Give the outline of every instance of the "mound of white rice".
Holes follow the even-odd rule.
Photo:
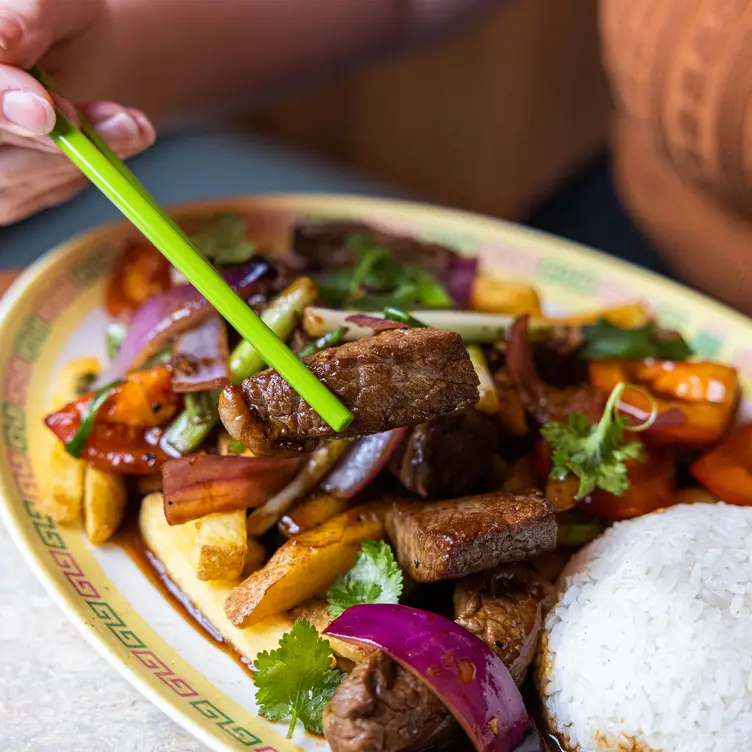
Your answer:
[[[752,509],[718,504],[681,505],[617,525],[576,555],[561,575],[559,602],[548,616],[538,666],[539,687],[548,723],[570,752],[592,750],[642,752],[739,752],[752,750]]]

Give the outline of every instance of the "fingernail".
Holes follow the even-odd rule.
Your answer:
[[[56,118],[54,110],[47,100],[29,91],[16,90],[5,92],[2,97],[2,112],[8,121],[34,136],[46,135],[54,126]]]
[[[139,127],[135,120],[129,115],[124,112],[119,112],[94,125],[100,135],[104,137],[107,142],[111,144],[115,143],[124,145],[138,142],[140,139]]]
[[[23,28],[17,17],[5,14],[0,14],[0,49],[6,51],[17,44],[20,40],[23,34]]]

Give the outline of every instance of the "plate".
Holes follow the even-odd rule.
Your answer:
[[[97,649],[143,694],[213,750],[263,750],[326,749],[326,744],[301,732],[290,742],[283,737],[286,729],[257,717],[252,682],[241,666],[187,623],[118,545],[91,547],[81,529],[61,526],[37,511],[34,502],[45,491],[46,451],[39,451],[52,440],[41,422],[58,372],[71,359],[88,355],[104,357],[105,316],[101,306],[105,282],[119,249],[134,234],[131,227],[120,223],[85,234],[52,251],[23,274],[0,303],[0,398],[3,427],[0,450],[0,510],[11,535],[51,595]],[[733,363],[741,370],[743,387],[749,390],[752,373],[752,322],[740,314],[661,277],[574,244],[511,224],[466,213],[410,203],[357,197],[319,196],[286,196],[206,202],[180,208],[173,213],[183,222],[222,211],[247,215],[254,240],[262,247],[285,247],[292,222],[299,216],[360,219],[417,237],[439,241],[480,257],[485,270],[536,283],[549,312],[586,310],[632,300],[644,300],[663,324],[685,332],[701,356]]]

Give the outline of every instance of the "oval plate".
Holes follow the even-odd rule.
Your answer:
[[[36,511],[34,501],[44,491],[46,451],[38,451],[52,440],[41,422],[58,372],[68,360],[88,355],[104,357],[105,316],[101,306],[105,281],[118,251],[134,230],[121,223],[80,236],[47,255],[21,276],[0,304],[0,398],[3,427],[0,456],[0,510],[14,540],[51,595],[97,649],[145,695],[181,725],[214,750],[279,750],[327,748],[325,743],[298,732],[292,743],[284,739],[284,727],[265,722],[256,715],[252,682],[236,662],[192,629],[116,545],[92,547],[78,527],[63,527]],[[681,329],[701,356],[733,363],[742,371],[745,390],[752,375],[752,322],[740,314],[661,277],[574,244],[507,223],[457,211],[388,200],[330,196],[289,196],[206,202],[176,210],[175,216],[184,221],[222,211],[247,215],[252,235],[258,246],[285,248],[292,222],[299,216],[363,219],[415,237],[439,241],[480,256],[485,269],[536,283],[550,312],[586,310],[632,300],[643,300],[666,326]]]

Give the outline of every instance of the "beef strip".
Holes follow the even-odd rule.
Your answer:
[[[323,713],[323,728],[325,737],[333,752],[405,752],[424,749],[460,735],[459,725],[444,705],[425,683],[383,653],[375,652],[356,666],[350,675],[340,684]]]
[[[504,662],[518,686],[522,684],[528,667],[535,656],[544,617],[555,601],[556,591],[551,584],[533,570],[523,565],[508,565],[493,571],[471,576],[459,581],[456,586],[454,597],[455,616],[457,623],[485,641]]]
[[[236,386],[227,387],[220,396],[219,414],[228,432],[258,456],[277,456],[313,450],[321,439],[357,437],[422,423],[437,416],[451,413],[476,403],[479,397],[478,379],[461,338],[456,333],[427,329],[390,330],[372,338],[351,342],[320,352],[305,359],[306,366],[354,413],[354,421],[342,433],[335,433],[275,370],[266,370],[246,380],[241,389]]]
[[[459,412],[435,418],[414,428],[408,438],[402,453],[396,460],[394,469],[402,485],[410,491],[424,498],[450,498],[475,492],[490,475],[498,441],[497,432],[492,421],[471,406]]]
[[[397,502],[387,514],[386,527],[400,564],[412,579],[422,583],[455,578],[494,568],[501,564],[519,562],[554,548],[556,544],[557,525],[551,503],[537,491],[521,493],[497,492],[426,504]]]
[[[336,691],[324,711],[323,722],[324,734],[334,752],[405,752],[445,744],[456,750],[462,736],[461,729],[448,710],[423,681],[381,652],[375,652],[357,665]],[[555,589],[533,571],[518,564],[485,574],[472,576],[458,582],[455,591],[455,611],[458,623],[485,641],[503,661],[519,686],[536,650],[543,616],[553,603]]]
[[[459,257],[456,252],[445,246],[387,232],[359,222],[349,221],[322,221],[308,220],[297,223],[294,231],[293,246],[295,253],[305,258],[313,271],[322,270],[326,271],[350,266],[354,260],[347,241],[354,235],[366,236],[372,243],[390,251],[399,262],[419,266],[440,276],[446,269],[450,261]]]
[[[584,415],[592,422],[596,422],[601,418],[607,397],[587,384],[564,387],[555,387],[544,383],[538,376],[527,334],[527,317],[521,317],[514,322],[510,332],[506,354],[506,368],[510,381],[515,388],[524,407],[541,426],[551,421],[566,422],[571,414],[576,412]]]

